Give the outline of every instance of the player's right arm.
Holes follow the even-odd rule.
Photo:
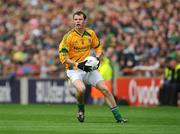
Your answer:
[[[70,49],[71,38],[70,37],[68,33],[62,38],[64,39],[60,42],[59,47],[59,58],[61,63],[63,64],[67,64],[75,66],[77,66],[77,63],[73,61],[70,59],[69,58],[69,54],[68,53]]]

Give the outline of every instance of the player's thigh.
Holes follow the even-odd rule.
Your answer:
[[[82,80],[78,79],[74,80],[73,83],[74,87],[79,91],[77,92],[84,92],[86,88],[84,82]]]
[[[85,89],[85,85],[83,81],[83,78],[85,74],[83,71],[79,70],[67,70],[67,72],[66,72],[68,77],[72,83],[75,88],[79,91],[84,91]]]
[[[99,81],[96,85],[96,88],[104,94],[105,93],[106,95],[109,91],[107,86],[106,85],[104,80]]]
[[[91,72],[86,74],[83,80],[88,84],[92,85],[92,86],[96,87],[97,83],[104,80],[100,73],[96,70],[95,70]]]

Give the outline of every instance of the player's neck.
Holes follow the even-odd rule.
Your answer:
[[[79,29],[76,28],[74,29],[82,35],[84,33],[85,29],[86,28],[77,28]]]

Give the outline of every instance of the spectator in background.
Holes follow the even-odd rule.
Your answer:
[[[178,97],[178,93],[180,92],[179,88],[180,90],[180,65],[179,60],[174,58],[175,57],[168,57],[166,64],[167,65],[165,69],[164,76],[164,80],[160,88],[159,96],[160,104],[161,105],[170,105],[177,106]]]
[[[175,65],[175,60],[173,58],[169,57],[166,60],[165,65],[166,63],[164,71],[164,78],[160,86],[159,95],[159,99],[160,105],[169,105],[170,103],[170,93],[172,89],[172,83],[174,83],[174,79]]]
[[[135,74],[138,73],[136,74],[140,73],[142,77],[143,76],[148,77],[152,77],[156,76],[156,70],[157,72],[160,66],[160,64],[161,63],[157,62],[157,58],[155,57],[149,57],[147,60],[146,58],[142,65],[138,65],[133,68],[133,71]]]
[[[174,77],[174,84],[173,82],[171,87],[172,89],[169,96],[170,96],[170,105],[175,106],[179,105],[177,104],[178,100],[178,96],[180,92],[180,63],[178,63],[179,60],[174,63],[175,64]]]

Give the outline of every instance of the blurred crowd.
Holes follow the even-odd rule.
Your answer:
[[[65,78],[65,73],[64,66],[60,64],[58,56],[58,49],[59,43],[62,39],[63,35],[72,28],[72,14],[78,10],[82,10],[88,15],[88,27],[94,29],[100,39],[105,51],[105,55],[110,59],[114,74],[115,77],[132,75],[133,76],[158,77],[162,75],[166,64],[166,59],[170,57],[179,62],[180,58],[180,1],[178,0],[72,0],[2,0],[0,2],[0,77],[20,77],[25,76],[47,78]]]

